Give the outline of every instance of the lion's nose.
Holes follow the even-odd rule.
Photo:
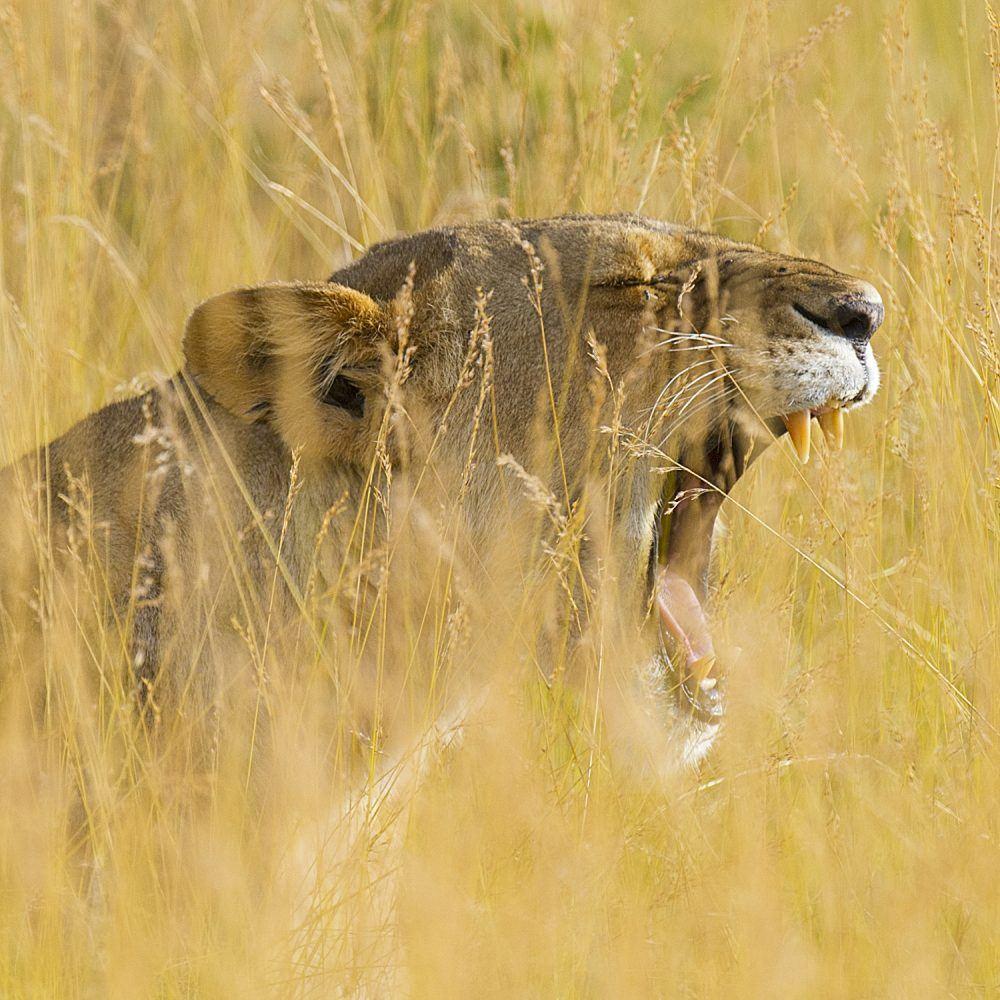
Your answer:
[[[846,337],[856,344],[867,344],[884,319],[884,308],[880,295],[869,285],[861,296],[853,295],[836,303],[829,319],[828,324],[833,331]]]
[[[857,351],[864,351],[870,339],[881,324],[884,317],[884,309],[881,297],[874,287],[866,283],[858,283],[860,287],[848,294],[835,297],[826,301],[821,312],[815,312],[798,302],[793,302],[793,310],[814,325],[828,332],[848,338]]]

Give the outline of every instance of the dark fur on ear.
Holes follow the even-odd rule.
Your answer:
[[[391,328],[386,311],[366,294],[339,285],[284,283],[234,290],[209,299],[194,310],[185,329],[184,348],[188,371],[218,402],[244,421],[270,420],[290,448],[302,447],[306,454],[319,457],[361,458],[366,450],[364,442],[376,408],[364,404],[379,384],[381,355]]]

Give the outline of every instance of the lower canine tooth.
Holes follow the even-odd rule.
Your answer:
[[[819,415],[818,420],[827,442],[833,449],[838,451],[842,449],[844,441],[844,411],[840,408],[835,408]]]
[[[688,665],[689,673],[702,689],[706,691],[713,689],[716,685],[716,680],[712,675],[716,661],[716,657],[712,655],[705,655],[695,660]]]
[[[807,409],[784,415],[783,419],[795,450],[801,462],[806,465],[810,457],[811,415]]]

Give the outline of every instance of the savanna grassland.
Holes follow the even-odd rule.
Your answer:
[[[234,720],[210,769],[161,759],[138,721],[122,629],[94,619],[100,576],[43,574],[38,642],[13,641],[30,626],[3,613],[0,676],[0,995],[5,997],[490,996],[991,996],[1000,993],[1000,545],[1000,356],[997,345],[1000,23],[982,0],[679,2],[675,0],[369,0],[365,2],[19,0],[0,4],[0,455],[4,464],[180,361],[180,334],[191,307],[213,292],[270,279],[321,279],[377,239],[447,221],[632,209],[828,262],[875,283],[888,316],[874,342],[884,381],[875,403],[848,418],[846,448],[798,466],[786,442],[771,448],[735,491],[717,557],[714,629],[730,668],[728,722],[701,768],[645,781],[605,740],[597,704],[552,695],[510,642],[477,669],[501,678],[458,738],[400,754],[352,734],[328,678],[351,667],[320,653],[291,672],[269,640],[267,614],[221,624],[244,643],[255,719],[268,718],[267,753],[254,725]],[[428,731],[437,718],[416,682],[405,695]],[[448,659],[454,619],[441,612],[433,655]],[[344,763],[350,745],[368,759],[367,776]]]

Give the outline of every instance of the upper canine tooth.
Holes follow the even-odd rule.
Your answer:
[[[844,441],[844,410],[838,407],[818,415],[818,421],[829,446],[838,451],[842,449]]]
[[[807,409],[784,415],[783,419],[790,438],[800,460],[804,465],[808,462],[810,455],[811,431],[811,414]]]

